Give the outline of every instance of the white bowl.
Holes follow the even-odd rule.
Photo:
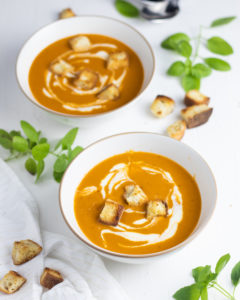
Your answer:
[[[107,115],[111,115],[118,112],[123,109],[126,109],[127,106],[136,102],[140,97],[149,84],[153,76],[155,67],[155,58],[151,47],[147,40],[137,30],[125,23],[108,17],[94,16],[81,16],[57,21],[46,26],[39,30],[31,37],[27,41],[22,48],[19,54],[16,65],[16,73],[19,86],[30,101],[46,111],[58,116],[70,119],[74,119],[81,120],[86,119],[90,120],[89,124],[94,120]],[[142,63],[144,71],[144,80],[139,94],[129,102],[122,106],[114,110],[96,115],[78,116],[54,111],[40,104],[34,97],[30,88],[28,79],[29,71],[33,61],[40,52],[49,45],[58,40],[63,38],[81,33],[84,34],[97,34],[104,35],[115,38],[129,46],[139,57]]]
[[[180,248],[196,237],[201,230],[205,227],[213,213],[216,203],[217,191],[214,177],[208,165],[198,153],[188,146],[183,143],[170,138],[153,133],[139,133],[125,133],[109,137],[96,142],[89,146],[75,158],[66,171],[61,182],[59,197],[61,211],[66,222],[74,234],[87,246],[97,253],[113,260],[130,263],[141,263],[154,260],[169,255],[172,251]],[[132,255],[116,253],[102,248],[92,243],[84,234],[79,227],[75,218],[74,211],[74,198],[77,187],[86,174],[96,165],[107,158],[117,154],[123,153],[130,150],[149,152],[159,154],[169,158],[176,162],[186,169],[191,175],[195,177],[197,183],[200,191],[202,203],[202,208],[199,221],[194,231],[186,240],[172,248],[156,253],[140,255]]]

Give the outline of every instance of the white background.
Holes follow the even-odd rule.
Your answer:
[[[213,19],[224,16],[235,15],[240,12],[240,2],[236,0],[180,0],[181,12],[176,18],[161,24],[152,24],[140,19],[132,19],[124,18],[115,11],[112,0],[68,0],[44,0],[40,1],[28,0],[1,0],[0,13],[0,128],[10,129],[19,129],[19,121],[23,119],[29,121],[53,142],[62,136],[70,128],[57,122],[27,100],[18,87],[15,76],[15,64],[17,55],[25,40],[38,29],[42,26],[55,20],[59,11],[64,8],[71,7],[78,14],[84,14],[107,15],[124,21],[134,26],[147,37],[154,50],[156,58],[156,74],[143,99],[130,109],[119,116],[101,123],[96,127],[82,128],[79,122],[79,133],[76,143],[85,146],[100,138],[120,132],[131,131],[150,131],[163,133],[168,125],[178,117],[180,110],[183,106],[182,101],[184,93],[177,80],[165,75],[165,71],[172,61],[179,56],[159,48],[159,44],[166,36],[179,31],[185,32],[192,36],[197,36],[199,24],[208,25]],[[216,177],[218,188],[218,202],[214,216],[205,230],[196,240],[180,251],[167,258],[153,264],[145,265],[127,265],[104,260],[108,269],[122,285],[133,300],[141,299],[162,300],[172,299],[171,295],[179,288],[192,282],[190,272],[192,268],[202,264],[214,264],[221,255],[230,252],[232,256],[231,263],[220,279],[224,285],[231,288],[231,284],[229,279],[230,267],[240,259],[239,227],[240,223],[240,198],[239,194],[240,174],[240,143],[239,138],[240,124],[238,120],[240,115],[240,83],[239,79],[240,61],[239,53],[240,45],[239,33],[240,29],[239,20],[235,20],[232,24],[214,29],[204,31],[204,36],[219,35],[229,41],[233,46],[235,54],[225,58],[233,65],[230,73],[213,72],[211,76],[203,80],[201,90],[211,97],[211,104],[214,108],[213,115],[207,124],[198,128],[187,131],[183,141],[197,150],[208,162]],[[14,161],[9,164],[38,201],[41,215],[41,228],[56,232],[75,238],[63,221],[58,204],[58,184],[53,181],[51,174],[51,159],[49,159],[47,169],[42,179],[36,186],[33,182],[33,178],[24,170],[24,160]],[[157,94],[165,94],[173,98],[177,104],[175,111],[172,115],[163,120],[155,119],[149,112],[149,105]],[[214,292],[210,299],[224,299]],[[205,56],[205,50],[201,47],[200,54]],[[0,155],[5,157],[7,153],[1,150]],[[240,287],[237,295],[240,300]]]

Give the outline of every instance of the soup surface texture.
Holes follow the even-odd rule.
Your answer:
[[[115,39],[106,36],[90,34],[84,34],[65,38],[57,41],[50,45],[40,52],[33,62],[29,74],[29,84],[33,95],[38,102],[47,108],[62,113],[66,113],[72,115],[82,115],[97,114],[116,109],[135,98],[140,91],[143,81],[143,68],[140,60],[135,52],[126,45]],[[77,37],[88,43],[86,50],[76,51],[71,45],[71,40]],[[101,91],[110,86],[114,86],[110,93],[101,94]],[[116,64],[116,59],[122,59],[120,63]],[[110,56],[115,53],[119,54],[118,57]],[[60,65],[55,65],[55,69],[53,68],[54,62]],[[109,63],[109,57],[113,59]]]
[[[131,151],[108,158],[97,165],[84,177],[76,191],[74,205],[75,216],[80,228],[87,237],[95,244],[105,249],[119,253],[132,254],[137,255],[155,253],[172,247],[182,242],[192,233],[198,222],[201,210],[201,199],[199,190],[195,180],[186,170],[175,162],[165,157],[151,153]],[[123,199],[124,189],[127,185],[133,183],[139,185],[147,196],[149,201],[160,199],[166,201],[168,208],[168,216],[157,216],[150,220],[146,218],[146,205],[138,206],[131,206]],[[99,222],[99,216],[106,200],[110,199],[121,204],[124,208],[123,214],[117,226],[110,226]]]

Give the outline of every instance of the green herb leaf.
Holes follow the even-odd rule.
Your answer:
[[[44,161],[43,160],[39,160],[37,164],[37,176],[35,182],[36,183],[39,179],[44,169],[45,165]]]
[[[218,261],[215,268],[215,273],[218,275],[226,265],[229,262],[230,258],[230,254],[225,254],[227,255],[222,256]]]
[[[34,159],[32,158],[28,158],[25,163],[25,167],[28,172],[32,175],[35,175],[37,172],[37,165]]]
[[[186,75],[191,74],[192,68],[192,62],[188,57],[185,62],[185,73]]]
[[[176,47],[177,52],[181,55],[188,58],[191,56],[192,51],[192,47],[188,41],[182,41],[178,43]]]
[[[79,153],[83,151],[83,148],[81,146],[77,146],[70,152],[69,157],[69,162],[71,162]]]
[[[139,15],[139,10],[132,4],[126,1],[120,0],[116,0],[115,2],[115,6],[118,12],[123,15],[127,17],[138,17]]]
[[[42,161],[48,154],[49,153],[50,145],[46,143],[42,144],[39,144],[33,147],[32,150],[32,154],[34,159],[38,161]]]
[[[205,63],[210,67],[215,70],[220,71],[228,71],[232,68],[231,67],[228,62],[225,61],[217,58],[208,58],[204,59]]]
[[[41,139],[40,137],[39,144],[47,143],[48,142],[47,138],[43,137]]]
[[[175,50],[176,50],[178,42],[185,41],[189,42],[190,40],[190,39],[186,34],[182,33],[177,33],[170,36],[161,43],[161,47],[166,49]]]
[[[68,162],[65,157],[60,156],[55,162],[53,167],[55,172],[60,173],[64,172],[66,169],[68,165]]]
[[[61,141],[63,151],[64,150],[65,150],[72,146],[73,143],[75,139],[78,132],[78,128],[74,128],[72,129],[65,135]]]
[[[200,297],[200,291],[197,286],[196,284],[192,284],[194,285],[187,286],[183,288],[182,288],[176,292],[173,296],[174,299],[179,300],[198,300]]]
[[[39,135],[37,131],[36,131],[34,127],[27,122],[25,121],[21,121],[21,127],[23,130],[26,136],[28,137],[31,142],[33,142],[37,143],[38,141]]]
[[[200,86],[200,79],[195,77],[191,75],[186,75],[182,78],[181,83],[185,91],[189,91],[190,90],[195,89],[199,90]]]
[[[173,63],[169,68],[167,72],[168,75],[173,76],[181,76],[185,71],[185,64],[181,61],[177,61]]]
[[[192,69],[192,75],[195,77],[199,78],[206,77],[210,75],[212,71],[211,70],[208,66],[207,66],[203,64],[199,63],[195,65],[194,65]]]
[[[0,129],[0,137],[7,138],[7,139],[11,139],[11,135],[6,131],[2,129]]]
[[[21,132],[20,131],[12,130],[13,131],[9,131],[11,132],[9,133],[12,139],[14,136],[21,136]]]
[[[235,287],[239,284],[240,278],[240,262],[238,262],[234,267],[232,270],[231,275],[231,280],[233,284]]]
[[[59,173],[55,171],[53,172],[53,176],[56,182],[57,181],[59,184],[63,176],[64,172],[60,173]]]
[[[12,141],[9,139],[5,137],[0,136],[0,144],[3,148],[8,149],[12,149],[13,145],[12,146]]]
[[[220,18],[215,20],[211,23],[211,27],[221,26],[229,23],[236,19],[236,16],[230,16],[232,17],[228,17]]]
[[[208,300],[208,291],[206,286],[201,292],[201,300]]]
[[[230,44],[228,43],[223,39],[219,37],[213,37],[207,40],[207,47],[211,52],[222,55],[229,55],[233,53],[233,50]]]
[[[28,149],[28,144],[27,140],[22,137],[18,136],[14,136],[12,142],[12,144],[13,148],[19,152],[26,152]]]

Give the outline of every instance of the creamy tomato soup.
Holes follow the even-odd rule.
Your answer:
[[[74,205],[75,217],[83,233],[95,244],[101,247],[118,253],[131,254],[146,254],[158,252],[172,247],[182,242],[192,233],[198,222],[201,210],[201,199],[199,190],[195,180],[186,170],[175,162],[165,157],[151,153],[129,151],[125,153],[108,158],[97,165],[83,178],[76,191]],[[140,191],[130,198],[126,192],[128,186],[137,186]],[[153,208],[153,203],[161,205],[157,208],[166,209],[163,214]],[[101,220],[102,217],[114,218],[112,225]],[[137,194],[141,196],[144,201],[136,202]],[[119,207],[116,211],[111,211],[111,205]],[[110,204],[106,210],[106,203]]]
[[[135,98],[140,91],[143,81],[143,68],[140,60],[135,52],[126,45],[115,39],[106,36],[90,34],[85,34],[66,38],[57,41],[50,45],[40,52],[33,62],[29,74],[29,82],[30,88],[36,100],[45,107],[58,112],[76,115],[82,115],[97,114],[116,109]]]

